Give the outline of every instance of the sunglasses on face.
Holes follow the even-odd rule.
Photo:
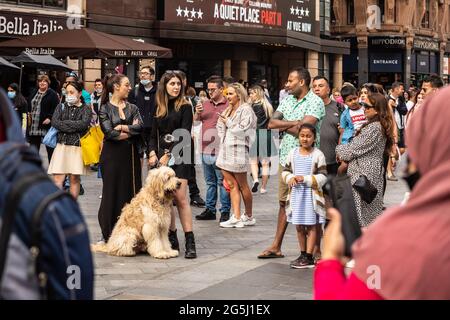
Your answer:
[[[360,102],[360,105],[364,107],[366,109],[372,109],[375,107],[364,102]]]

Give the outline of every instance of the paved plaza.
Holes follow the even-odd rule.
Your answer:
[[[311,299],[313,270],[297,270],[289,268],[289,262],[297,257],[299,253],[295,229],[289,225],[282,248],[286,258],[280,259],[259,260],[255,257],[272,241],[275,229],[278,206],[277,195],[277,179],[275,175],[270,179],[267,195],[254,195],[254,215],[257,221],[256,226],[239,229],[220,229],[217,221],[194,221],[194,231],[196,239],[198,258],[193,260],[185,260],[183,248],[179,258],[164,260],[157,260],[145,254],[129,258],[114,257],[103,254],[95,254],[95,299],[222,299],[226,300],[231,299],[273,299]],[[83,177],[82,183],[85,189],[85,195],[80,197],[79,201],[88,224],[92,243],[100,239],[100,230],[97,219],[102,183],[94,171],[87,177]],[[402,182],[389,182],[385,201],[387,207],[400,203],[407,188]],[[205,185],[201,168],[197,165],[197,181],[203,198],[205,194]],[[184,248],[184,235],[178,222],[178,235],[181,247]],[[193,207],[193,215],[199,214],[203,209]]]

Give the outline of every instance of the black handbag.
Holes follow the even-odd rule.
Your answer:
[[[359,194],[362,200],[369,204],[376,198],[378,191],[373,185],[370,181],[365,175],[361,175],[354,183],[353,186],[355,189]]]

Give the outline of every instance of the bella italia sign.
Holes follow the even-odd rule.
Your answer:
[[[60,30],[67,29],[67,17],[61,17],[37,15],[20,14],[16,12],[10,12],[0,11],[0,36],[12,37],[36,35]]]

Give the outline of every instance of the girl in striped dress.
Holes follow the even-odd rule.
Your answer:
[[[301,251],[301,255],[295,260],[291,262],[290,267],[298,269],[314,267],[313,252],[317,237],[317,233],[316,224],[325,224],[325,202],[323,197],[322,188],[326,181],[326,162],[324,154],[318,149],[314,147],[316,136],[316,130],[314,126],[306,123],[300,127],[299,137],[300,147],[293,149],[289,154],[286,166],[282,174],[284,182],[288,184],[291,189],[290,198],[290,212],[287,220],[296,226],[298,240]]]

